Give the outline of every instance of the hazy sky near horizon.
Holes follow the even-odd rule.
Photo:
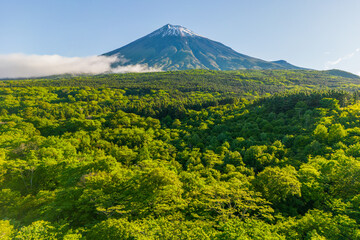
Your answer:
[[[185,0],[179,1],[161,0],[32,0],[0,0],[0,56],[4,57],[16,53],[27,55],[59,55],[63,57],[87,57],[101,54],[123,46],[161,27],[167,23],[184,26],[201,35],[220,42],[243,54],[270,61],[283,59],[295,65],[320,70],[336,68],[360,74],[360,1],[356,0],[227,0],[220,1],[204,0]]]

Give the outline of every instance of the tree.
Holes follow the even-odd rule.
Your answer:
[[[337,124],[334,124],[330,127],[329,132],[328,138],[330,143],[334,143],[340,141],[345,137],[346,137],[347,133],[347,132],[344,128],[340,123],[335,123]]]
[[[43,221],[35,221],[37,222],[33,222],[30,226],[22,227],[17,233],[15,239],[24,240],[55,240],[57,239],[57,235],[55,227],[52,226],[49,222]]]
[[[97,240],[101,239],[105,240],[122,239],[146,239],[146,235],[144,235],[142,228],[135,223],[131,223],[126,219],[108,219],[97,224],[92,227],[89,231],[86,237],[90,240]]]
[[[254,183],[256,187],[265,197],[265,198],[274,203],[278,203],[287,199],[293,196],[301,196],[301,184],[297,177],[297,173],[294,167],[288,166],[283,168],[275,167],[268,167],[266,168],[256,176]]]
[[[15,233],[14,228],[8,220],[0,220],[0,240],[9,240],[13,239],[14,231]]]
[[[315,209],[308,212],[301,218],[293,223],[293,219],[290,219],[281,226],[280,225],[281,232],[285,233],[286,239],[329,239],[333,240],[342,239],[359,239],[360,235],[359,231],[357,229],[357,224],[355,221],[344,215],[338,215],[334,216],[330,213]]]
[[[328,131],[327,127],[321,124],[318,124],[313,133],[315,137],[315,139],[319,141],[320,142],[326,142],[326,141],[328,137]]]
[[[323,98],[320,102],[320,103],[323,108],[327,108],[332,110],[336,110],[340,108],[339,101],[339,100],[332,98]]]
[[[284,240],[286,237],[279,233],[278,229],[273,225],[257,219],[249,218],[244,221],[239,219],[231,219],[227,221],[220,223],[220,231],[216,234],[216,239],[223,240],[231,240],[244,239],[248,240],[252,239],[259,240]]]

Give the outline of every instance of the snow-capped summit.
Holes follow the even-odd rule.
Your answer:
[[[197,37],[195,36],[201,37],[201,36],[186,28],[182,26],[178,25],[176,25],[166,24],[166,25],[155,31],[150,34],[149,36],[153,36],[160,35],[163,37],[168,36],[172,36],[191,37]]]

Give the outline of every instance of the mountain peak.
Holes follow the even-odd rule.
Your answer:
[[[184,27],[179,25],[166,24],[160,28],[141,38],[120,48],[104,54],[106,56],[117,56],[119,60],[111,66],[113,67],[131,65],[142,64],[159,69],[166,70],[204,69],[223,70],[252,69],[301,69],[284,61],[270,62],[260,59],[255,58],[239,53],[219,42],[203,37]]]
[[[282,64],[290,64],[286,61],[284,60],[278,60],[276,61],[272,61],[273,63]]]
[[[161,35],[162,37],[171,36],[190,37],[199,37],[201,36],[188,29],[182,26],[178,25],[167,24],[165,25],[152,33],[148,36],[154,36]]]

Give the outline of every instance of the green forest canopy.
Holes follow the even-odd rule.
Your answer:
[[[0,82],[0,239],[360,239],[360,106],[358,102],[359,79],[332,75],[327,72],[307,71],[245,71],[224,72],[193,70],[174,72],[67,77],[56,79],[11,80]]]

